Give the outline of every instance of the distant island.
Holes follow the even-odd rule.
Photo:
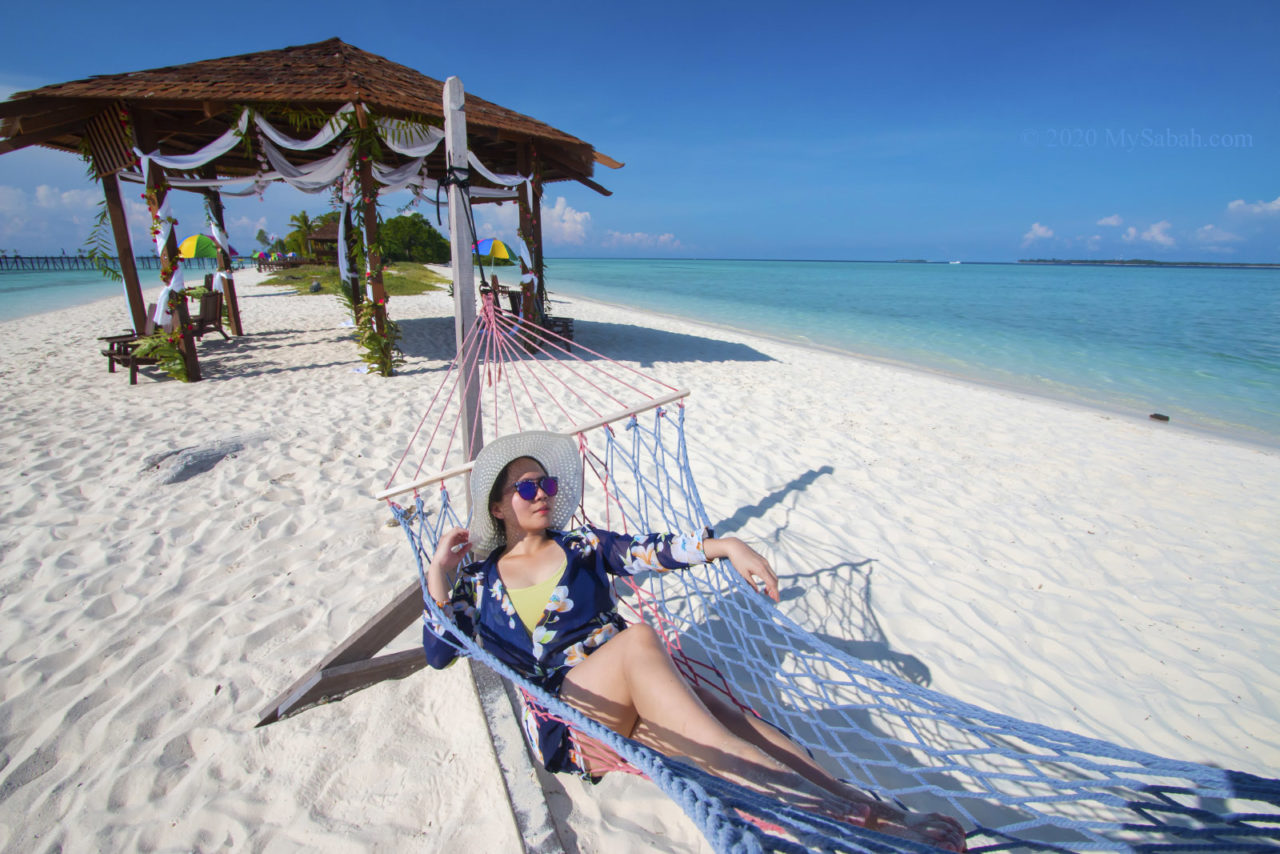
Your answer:
[[[1173,267],[1247,268],[1252,269],[1280,269],[1280,263],[1240,263],[1180,261],[1172,262],[1142,259],[1089,260],[1083,259],[1018,259],[1019,264],[1118,266]]]

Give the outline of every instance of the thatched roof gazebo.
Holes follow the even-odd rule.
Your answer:
[[[136,330],[144,327],[144,312],[117,183],[118,177],[140,181],[138,151],[157,159],[142,162],[153,218],[163,230],[163,197],[170,187],[204,192],[221,231],[220,181],[303,172],[334,156],[331,147],[289,148],[286,164],[273,159],[270,172],[263,151],[269,147],[246,118],[308,134],[337,122],[343,125],[335,141],[354,143],[347,177],[358,182],[359,201],[351,213],[363,222],[370,263],[369,285],[379,332],[385,324],[384,296],[377,250],[377,190],[389,182],[375,177],[375,166],[384,172],[417,168],[419,187],[451,180],[443,149],[424,154],[421,164],[388,144],[387,119],[417,134],[444,125],[444,84],[419,72],[334,39],[317,43],[142,71],[92,77],[16,93],[0,106],[0,154],[35,145],[87,155],[103,184]],[[593,178],[596,163],[618,169],[621,164],[595,151],[590,144],[537,120],[471,95],[466,101],[466,146],[492,174],[525,176],[532,192],[506,195],[519,198],[521,232],[530,245],[534,272],[541,283],[542,263],[539,204],[541,185],[570,179],[608,195]],[[196,158],[231,132],[240,137],[231,148],[195,168],[172,165],[184,156]],[[502,188],[477,168],[466,177],[475,201],[484,201],[474,192]],[[162,277],[166,282],[176,264],[176,242],[170,234],[162,253]],[[231,327],[239,332],[238,312]]]

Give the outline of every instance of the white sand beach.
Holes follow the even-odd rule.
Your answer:
[[[466,668],[422,672],[255,730],[264,706],[416,576],[405,538],[370,494],[385,481],[453,353],[452,301],[442,293],[393,299],[391,313],[404,327],[407,363],[397,378],[365,376],[337,301],[253,286],[254,274],[237,276],[247,337],[201,345],[204,383],[108,374],[95,338],[127,324],[122,298],[0,324],[3,508],[0,512],[0,848],[7,850],[516,851],[520,844]],[[770,558],[788,592],[781,607],[807,628],[845,638],[856,626],[834,596],[801,587],[815,569],[846,560],[870,575],[871,607],[894,655],[926,669],[931,688],[1006,714],[1160,754],[1271,776],[1280,771],[1280,452],[1126,417],[706,326],[557,297],[557,313],[576,317],[578,341],[691,392],[688,434],[699,490],[720,533],[741,535]],[[693,824],[647,780],[612,776],[595,788],[566,777],[546,783],[566,851],[709,851]],[[394,648],[417,644],[416,626]]]

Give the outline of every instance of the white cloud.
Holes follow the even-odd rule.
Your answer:
[[[1121,225],[1123,221],[1119,214],[1114,214],[1100,219],[1096,223],[1097,225],[1104,226],[1112,226],[1117,227]]]
[[[562,244],[582,245],[585,241],[587,228],[590,224],[591,214],[585,211],[578,211],[569,206],[565,197],[557,197],[555,205],[551,207],[542,206],[542,230],[544,242],[549,245]]]
[[[1137,239],[1137,231],[1135,227],[1131,226],[1126,230],[1122,236],[1122,239],[1127,242],[1132,242]]]
[[[1023,237],[1022,244],[1024,247],[1037,240],[1051,238],[1054,234],[1053,230],[1040,224],[1039,222],[1035,222]]]
[[[1280,213],[1280,195],[1275,200],[1268,202],[1260,201],[1253,203],[1245,203],[1243,199],[1234,200],[1228,204],[1227,210],[1232,213],[1255,214],[1275,214]]]
[[[1196,239],[1203,243],[1218,243],[1241,242],[1243,238],[1231,233],[1222,230],[1211,224],[1207,224],[1196,231]]]
[[[255,238],[259,230],[265,230],[267,226],[267,218],[263,215],[254,220],[244,214],[227,220],[228,235],[239,234],[244,235],[251,240]]]
[[[609,230],[602,245],[606,247],[624,247],[654,249],[680,249],[682,245],[673,233],[665,233],[657,235],[641,232],[624,233],[613,230]]]
[[[64,190],[41,183],[32,194],[18,187],[8,186],[0,186],[0,212],[13,215],[31,213],[33,207],[52,212],[81,212],[94,209],[101,199],[101,195],[89,189]]]
[[[17,216],[26,213],[27,209],[26,193],[19,188],[0,184],[0,214]]]
[[[1089,251],[1097,251],[1100,247],[1101,239],[1101,235],[1092,235],[1086,239],[1086,246]]]
[[[1172,224],[1167,221],[1161,221],[1152,225],[1142,233],[1141,239],[1147,242],[1159,245],[1165,247],[1171,247],[1175,245],[1175,240],[1167,233]]]
[[[93,192],[87,189],[77,189],[64,191],[46,184],[41,184],[36,188],[34,196],[36,205],[41,208],[57,210],[81,210],[93,208],[101,198],[101,194]]]
[[[476,223],[477,239],[495,237],[510,241],[518,237],[519,223],[519,209],[517,203],[482,204],[473,208]]]

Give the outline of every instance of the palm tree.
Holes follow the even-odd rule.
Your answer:
[[[305,210],[290,217],[290,223],[295,229],[289,236],[291,240],[295,240],[298,246],[299,255],[309,255],[309,240],[318,228],[318,223],[310,218]]]

